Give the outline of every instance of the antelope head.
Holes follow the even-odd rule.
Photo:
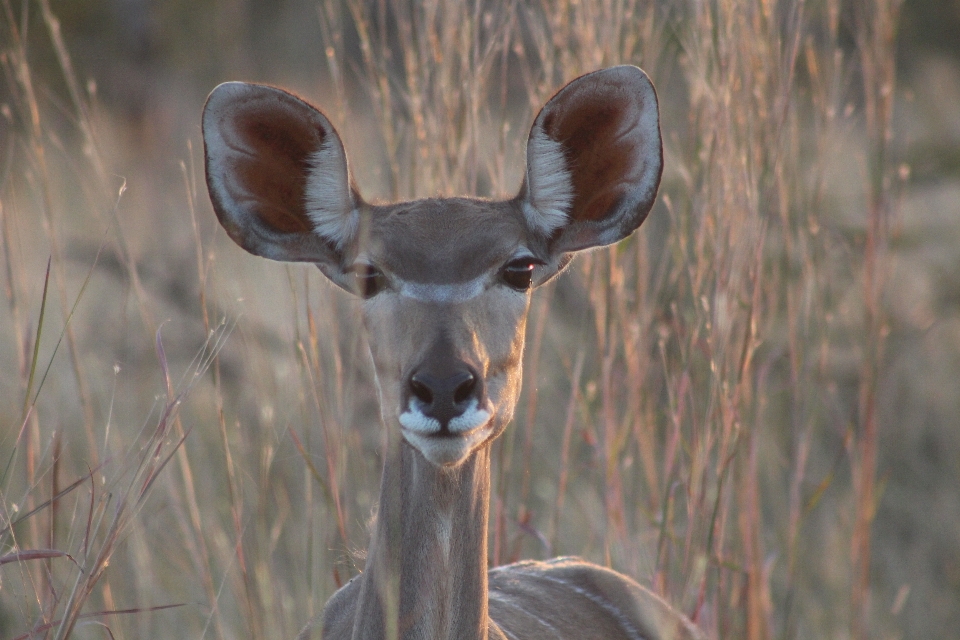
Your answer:
[[[216,87],[205,105],[203,123],[207,182],[216,214],[232,240],[251,253],[275,260],[315,263],[334,284],[359,297],[377,379],[383,424],[439,468],[457,466],[498,436],[512,418],[520,390],[525,324],[533,289],[561,272],[575,252],[616,242],[634,232],[653,205],[663,167],[656,94],[647,76],[637,67],[621,66],[588,74],[571,82],[548,101],[532,124],[526,148],[526,174],[517,195],[511,199],[431,198],[394,204],[372,204],[363,200],[353,182],[342,141],[328,119],[317,109],[285,91],[261,85],[229,83]]]

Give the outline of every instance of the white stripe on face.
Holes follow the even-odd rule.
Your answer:
[[[463,283],[447,284],[436,284],[412,282],[396,278],[398,291],[401,296],[425,302],[444,303],[462,303],[477,297],[485,290],[485,286],[488,279],[488,274],[483,274],[478,277]]]
[[[462,303],[477,297],[484,292],[494,276],[489,272],[480,275],[473,279],[464,282],[445,284],[425,283],[405,280],[394,275],[391,279],[395,281],[398,293],[402,296],[424,302],[443,303]],[[536,263],[540,263],[527,249],[515,254],[513,260],[529,259]]]

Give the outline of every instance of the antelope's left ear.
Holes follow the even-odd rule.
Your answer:
[[[573,80],[546,103],[533,124],[528,142],[526,176],[518,196],[529,230],[546,240],[551,263],[537,280],[546,281],[569,260],[571,252],[611,244],[628,236],[643,222],[655,200],[663,165],[657,96],[651,81],[640,68],[625,65],[597,71]]]

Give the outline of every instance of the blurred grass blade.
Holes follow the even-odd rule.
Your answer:
[[[26,392],[24,398],[22,411],[20,419],[21,423],[25,422],[28,410],[31,406],[31,399],[35,376],[39,355],[39,350],[44,323],[51,269],[52,260],[52,256],[48,258],[45,274],[43,290],[41,298],[41,305],[38,320],[28,378]]]
[[[118,610],[108,610],[88,613],[79,615],[76,620],[89,620],[103,617],[161,611],[185,606],[184,602],[179,604],[160,605],[152,607],[133,608]],[[41,625],[30,632],[18,636],[13,640],[27,640],[39,634],[50,630],[61,624],[62,620],[57,620]]]
[[[65,557],[71,560],[75,565],[79,566],[75,559],[69,554],[63,551],[52,549],[33,549],[13,552],[0,556],[0,565],[16,562],[43,559],[48,559],[61,557]]]

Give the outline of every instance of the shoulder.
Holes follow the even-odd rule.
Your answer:
[[[354,617],[354,604],[357,600],[357,592],[360,584],[357,575],[335,592],[327,602],[322,612],[313,618],[304,628],[297,637],[297,640],[331,640],[351,637]]]
[[[567,626],[589,625],[595,637],[617,637],[650,640],[700,640],[704,636],[684,615],[674,609],[656,594],[625,575],[575,557],[562,557],[547,561],[527,561],[494,569],[489,572],[490,614],[495,621],[524,618],[531,624],[540,620],[564,620]]]

